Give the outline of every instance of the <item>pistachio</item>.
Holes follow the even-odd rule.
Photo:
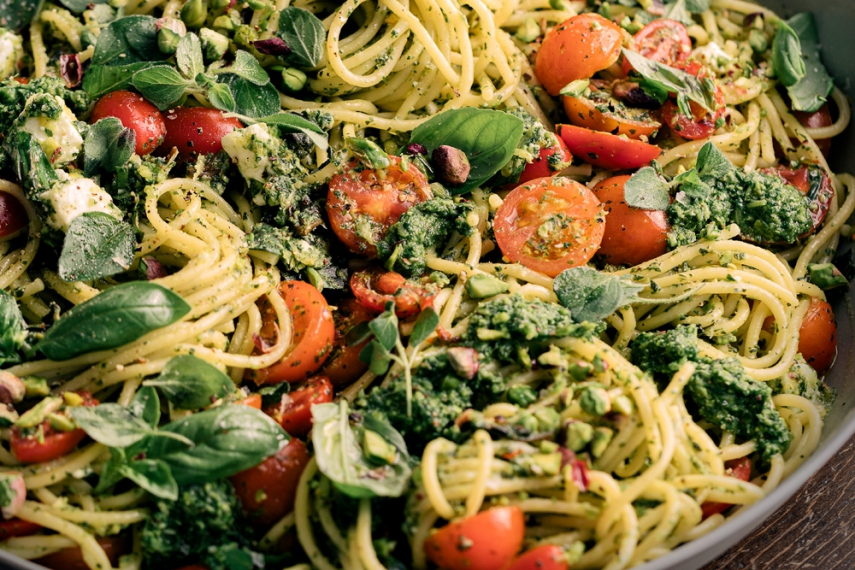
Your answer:
[[[0,371],[0,403],[5,404],[14,404],[23,400],[27,392],[25,384],[17,376],[5,371]]]
[[[164,277],[168,274],[167,273],[165,266],[155,258],[150,256],[141,257],[139,264],[139,270],[146,280],[152,280]]]
[[[534,19],[529,17],[525,19],[521,25],[514,34],[517,39],[525,43],[531,43],[540,36],[541,32],[540,27]]]
[[[26,389],[26,397],[44,397],[50,395],[50,389],[45,378],[34,376],[27,376],[20,379],[23,383]]]
[[[229,48],[229,40],[226,36],[208,28],[202,28],[199,33],[203,53],[206,60],[211,61],[216,61],[220,60]]]
[[[471,348],[463,347],[453,347],[448,349],[447,353],[449,362],[452,367],[459,376],[466,379],[470,379],[474,378],[478,371],[479,367],[479,360],[477,351]]]
[[[468,179],[471,169],[469,161],[466,155],[462,150],[446,145],[441,145],[432,152],[431,159],[436,175],[441,182],[454,186],[464,184]]]
[[[169,29],[163,28],[157,32],[157,39],[158,49],[165,54],[172,54],[176,52],[180,37],[180,36]]]
[[[390,166],[391,162],[387,153],[374,142],[365,138],[349,137],[345,142],[348,147],[361,162],[374,169],[384,169]]]
[[[507,397],[510,402],[521,407],[527,407],[532,404],[537,400],[537,394],[535,390],[527,385],[521,384],[510,387],[507,393]]]
[[[78,394],[74,392],[64,392],[62,395],[64,401],[67,406],[74,407],[82,406],[85,401],[83,397]]]
[[[572,421],[566,428],[566,446],[574,452],[580,452],[591,442],[594,436],[594,428],[590,424],[579,421]]]
[[[15,423],[16,426],[22,428],[33,428],[37,426],[47,419],[48,415],[57,411],[61,408],[64,402],[62,398],[56,397],[47,397],[23,414]]]
[[[824,290],[832,289],[833,288],[843,286],[848,288],[849,283],[845,276],[831,263],[823,264],[808,264],[808,270],[811,282]]]
[[[162,29],[167,29],[181,37],[185,35],[187,30],[184,22],[178,19],[172,18],[161,18],[156,21],[156,29],[158,32]]]
[[[589,386],[582,391],[580,398],[580,407],[587,413],[596,416],[603,416],[611,410],[611,400],[607,391],[601,387]]]
[[[207,17],[208,10],[207,3],[202,0],[189,0],[182,8],[180,14],[181,20],[190,28],[198,28],[203,25]]]
[[[48,414],[48,418],[51,428],[60,432],[70,432],[75,430],[77,426],[71,418],[61,414],[51,413],[53,414]]]
[[[0,509],[3,519],[8,520],[15,517],[23,505],[26,498],[27,491],[22,473],[18,472],[4,472],[0,474]]]
[[[614,431],[610,428],[606,427],[598,427],[594,429],[593,437],[590,448],[591,454],[595,459],[601,457],[606,450],[614,435]]]
[[[220,15],[214,19],[212,26],[217,29],[228,31],[233,31],[236,29],[236,25],[228,15]]]
[[[296,68],[285,68],[282,72],[283,83],[288,90],[296,92],[302,90],[307,81],[307,77],[304,72]]]

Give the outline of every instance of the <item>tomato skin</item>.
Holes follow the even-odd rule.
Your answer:
[[[219,152],[222,148],[222,137],[235,130],[243,128],[243,124],[238,119],[225,117],[223,112],[216,109],[200,107],[178,107],[168,111],[165,115],[166,133],[158,152],[159,155],[168,155],[173,147],[177,148],[179,159],[186,161],[193,161],[198,154],[210,154]]]
[[[631,175],[624,175],[603,180],[594,187],[593,191],[608,213],[605,224],[605,231],[598,255],[609,264],[634,266],[664,254],[667,249],[667,233],[670,229],[665,211],[645,210],[629,206],[624,200],[624,185]]]
[[[15,196],[7,192],[0,191],[0,238],[12,237],[28,225],[28,216],[23,206]]]
[[[525,552],[516,558],[505,570],[568,570],[569,566],[565,551],[556,545],[545,545],[531,549]]]
[[[262,398],[260,394],[253,394],[242,400],[235,402],[236,404],[248,406],[256,409],[261,410],[262,404]]]
[[[524,540],[525,520],[522,510],[517,505],[492,508],[465,519],[448,524],[432,534],[424,541],[424,550],[427,558],[442,570],[493,570],[500,569],[510,562],[520,549]],[[462,543],[466,545],[465,549],[461,548]]]
[[[425,308],[431,306],[433,300],[438,293],[438,289],[433,289],[421,286],[408,280],[396,272],[386,271],[373,267],[366,270],[356,272],[351,276],[350,285],[352,291],[358,302],[371,311],[381,312],[385,310],[385,305],[390,302],[395,302],[395,312],[398,317],[405,317],[418,314]]]
[[[554,28],[545,36],[536,56],[535,67],[536,75],[550,95],[557,96],[560,90],[574,80],[589,78],[595,73],[608,67],[615,63],[620,55],[623,36],[621,28],[609,20],[595,13],[586,13],[574,16]]]
[[[661,149],[656,146],[639,141],[571,125],[557,125],[556,129],[574,156],[593,165],[612,170],[621,170],[636,169],[649,163],[661,154]]]
[[[793,114],[802,125],[807,128],[819,128],[829,126],[833,124],[833,122],[828,104],[824,103],[817,112],[810,113],[799,111],[793,111]],[[829,137],[825,139],[815,139],[816,143],[823,155],[827,157],[830,152],[832,141]]]
[[[544,148],[540,150],[539,155],[530,163],[528,163],[519,177],[518,184],[522,184],[537,178],[552,176],[558,173],[556,171],[552,171],[549,165],[548,158],[559,152],[562,160],[560,161],[568,163],[572,160],[572,154],[563,140],[557,137],[558,142],[557,146]]]
[[[94,124],[102,118],[111,117],[118,118],[124,127],[133,130],[136,136],[135,153],[141,156],[147,155],[156,149],[163,141],[166,134],[166,124],[162,114],[158,109],[139,94],[124,90],[119,90],[104,95],[95,105],[92,111],[90,122]]]
[[[321,376],[315,376],[293,392],[285,395],[279,403],[263,408],[263,412],[273,418],[290,436],[303,437],[308,434],[312,426],[311,408],[314,404],[327,403],[331,402],[333,398],[333,388],[328,378]]]
[[[353,298],[346,298],[339,302],[337,309],[334,314],[335,328],[335,337],[332,352],[321,373],[328,378],[336,390],[340,390],[353,382],[367,370],[368,365],[359,359],[359,354],[368,343],[368,339],[354,346],[347,346],[347,335],[352,328],[361,323],[370,321],[377,315],[376,311],[370,310]]]
[[[617,113],[604,112],[599,109],[600,105],[596,105],[592,100],[582,97],[575,97],[563,96],[562,101],[569,121],[579,127],[583,127],[595,131],[607,132],[616,135],[624,135],[631,139],[639,139],[643,137],[652,137],[663,125],[651,117],[648,121],[638,120],[623,116]]]
[[[685,25],[680,22],[669,19],[659,19],[648,24],[634,35],[634,51],[647,58],[670,66],[678,62],[685,61],[691,53],[692,45]],[[624,75],[628,74],[632,67],[626,59],[623,63]]]
[[[496,212],[494,222],[494,230],[497,243],[504,256],[529,268],[552,277],[566,269],[583,265],[593,257],[601,243],[605,228],[602,206],[594,194],[586,187],[568,178],[555,177],[536,179],[518,187],[509,194]],[[555,220],[559,227],[543,236],[538,230],[549,220]]]
[[[745,481],[749,480],[752,467],[751,459],[747,457],[743,457],[725,462],[725,466],[729,475],[740,480]],[[733,505],[728,503],[706,502],[701,505],[702,513],[702,520],[716,514],[722,513]]]
[[[320,369],[328,357],[332,348],[335,330],[330,308],[322,294],[310,284],[300,281],[287,281],[280,284],[278,291],[283,298],[292,316],[293,329],[292,348],[279,362],[267,368],[254,371],[248,369],[245,377],[252,380],[259,385],[283,382],[299,382],[306,379]],[[273,329],[273,336],[278,336],[278,328],[275,323],[275,314],[265,299],[263,306],[264,329]]]
[[[800,328],[798,349],[808,364],[814,368],[820,375],[826,372],[831,366],[837,351],[837,327],[833,311],[829,303],[813,296]]]
[[[13,427],[11,432],[10,447],[13,454],[20,462],[26,464],[41,463],[53,460],[63,456],[71,451],[85,438],[86,434],[84,430],[79,428],[68,432],[57,431],[52,428],[49,421],[45,420],[42,424],[43,435],[43,442],[39,442],[38,438],[34,436],[22,436],[20,427]],[[83,406],[89,407],[98,405],[98,400],[94,399],[89,392],[82,391],[77,393],[84,398]]]
[[[84,561],[81,549],[77,547],[71,547],[35,560],[35,562],[53,570],[89,570],[89,566]],[[132,541],[130,536],[124,535],[101,537],[95,539],[104,550],[114,568],[117,564],[120,556],[130,553],[132,549]]]
[[[381,239],[389,227],[393,224],[411,207],[430,198],[432,194],[426,177],[417,167],[411,166],[404,172],[400,166],[401,157],[390,156],[391,165],[380,176],[376,170],[365,169],[358,173],[356,168],[359,163],[353,162],[330,180],[326,208],[334,233],[352,252],[372,258],[377,256],[376,246],[356,233],[355,225],[366,218],[375,243]]]
[[[299,478],[309,461],[310,456],[305,444],[298,439],[293,438],[276,455],[269,457],[256,466],[232,476],[230,480],[241,503],[244,511],[252,525],[259,530],[266,530],[287,514],[293,510]]]
[[[43,528],[39,525],[31,522],[16,518],[9,520],[0,520],[0,540],[5,540],[9,538],[16,537],[29,536],[37,533]]]

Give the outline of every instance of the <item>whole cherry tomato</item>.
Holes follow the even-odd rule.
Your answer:
[[[534,179],[556,175],[558,171],[552,170],[549,164],[549,158],[558,153],[560,163],[565,164],[569,164],[572,159],[572,155],[567,146],[561,138],[556,137],[557,145],[552,147],[548,147],[541,149],[538,156],[530,163],[528,163],[519,177],[518,184],[522,184]]]
[[[125,128],[131,129],[135,134],[135,153],[141,156],[149,154],[161,144],[166,134],[166,125],[162,114],[158,109],[139,94],[124,90],[118,90],[105,95],[95,104],[89,121],[94,124],[101,119],[109,117],[117,117]]]
[[[834,314],[830,304],[816,297],[812,297],[806,314],[800,328],[798,350],[802,355],[807,363],[813,367],[820,375],[827,371],[831,366],[837,351],[837,329]]]
[[[743,481],[749,481],[752,465],[751,460],[747,457],[743,457],[725,462],[726,474]],[[733,505],[728,503],[708,502],[702,503],[702,518],[705,519],[714,514],[718,514],[723,512]]]
[[[279,403],[263,408],[264,413],[270,416],[290,435],[297,437],[304,437],[311,430],[312,424],[311,408],[314,404],[329,403],[333,398],[333,386],[325,376],[315,376],[289,394],[283,395]]]
[[[71,451],[85,438],[86,434],[84,430],[79,428],[66,432],[56,430],[50,426],[50,420],[45,420],[41,425],[37,433],[26,432],[17,426],[12,428],[10,443],[12,453],[20,462],[25,464],[42,463],[56,459],[65,455]],[[94,399],[89,392],[82,391],[77,393],[85,399],[82,405],[88,407],[98,405],[98,400]]]
[[[405,317],[417,314],[430,305],[439,291],[438,287],[427,285],[423,286],[419,284],[408,280],[396,272],[386,271],[374,267],[356,272],[351,276],[350,285],[352,291],[358,302],[371,311],[382,312],[388,302],[395,302],[395,312],[398,317]]]
[[[832,125],[833,122],[828,104],[824,103],[817,111],[810,113],[799,111],[794,111],[793,114],[802,125],[807,128],[820,128]],[[831,148],[832,141],[829,137],[824,139],[815,139],[816,143],[823,155],[828,156]]]
[[[713,112],[708,111],[693,101],[689,102],[691,117],[684,114],[673,100],[666,101],[662,108],[663,119],[677,136],[690,140],[699,140],[707,138],[713,135],[717,127],[717,122],[723,117],[726,110],[725,97],[723,91],[714,78],[710,78],[707,69],[694,59],[690,61],[679,61],[673,65],[677,68],[702,79],[707,78],[715,82],[715,91],[714,95],[715,105]]]
[[[568,570],[569,566],[567,559],[566,552],[561,548],[555,545],[550,545],[546,544],[532,549],[525,552],[516,558],[505,570]]]
[[[213,154],[222,150],[222,137],[235,130],[243,128],[243,124],[238,119],[225,117],[223,112],[216,109],[200,107],[177,107],[166,112],[165,116],[166,132],[158,154],[167,155],[173,147],[178,149],[179,158],[186,161],[194,160],[198,154]]]
[[[368,342],[367,340],[349,347],[347,340],[348,333],[357,325],[372,320],[378,313],[369,309],[355,299],[347,298],[340,301],[337,305],[337,309],[334,313],[335,331],[334,345],[330,356],[320,373],[327,377],[336,389],[342,389],[358,379],[367,369],[368,365],[359,359],[359,355]]]
[[[14,236],[27,226],[28,222],[28,216],[23,206],[15,196],[7,192],[0,191],[0,239]]]
[[[604,132],[593,131],[589,129],[570,125],[558,125],[556,129],[574,156],[593,165],[612,170],[636,169],[649,163],[661,154],[661,149],[657,146]]]
[[[424,548],[427,558],[442,570],[497,570],[505,567],[519,551],[523,543],[525,527],[525,518],[522,510],[518,506],[494,507],[462,520],[450,523],[436,531],[425,540]]]

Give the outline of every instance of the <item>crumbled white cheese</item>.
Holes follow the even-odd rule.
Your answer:
[[[23,43],[22,37],[10,31],[0,30],[0,80],[5,79],[15,74],[17,70],[17,63],[24,56]]]
[[[223,149],[237,164],[239,171],[247,182],[254,180],[264,182],[265,171],[270,165],[270,156],[276,152],[276,140],[270,133],[266,125],[259,122],[249,127],[233,131],[222,138]]]
[[[60,96],[49,96],[55,98],[62,111],[57,118],[40,115],[34,112],[30,105],[41,95],[37,94],[29,99],[22,115],[28,117],[19,128],[31,134],[41,147],[47,157],[55,167],[64,165],[75,159],[82,149],[83,143],[83,138],[75,126],[76,118]]]
[[[40,194],[39,199],[49,205],[50,212],[45,221],[48,226],[65,232],[76,217],[88,212],[102,212],[121,220],[122,213],[114,204],[110,195],[93,181],[87,178],[70,176],[61,171],[56,171],[61,178],[50,189]]]

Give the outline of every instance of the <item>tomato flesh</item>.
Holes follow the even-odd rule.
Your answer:
[[[686,28],[681,22],[669,19],[658,19],[648,24],[635,34],[633,42],[635,51],[647,58],[671,66],[678,62],[685,61],[690,55],[692,47],[691,41]],[[623,65],[624,74],[628,74],[632,67],[625,59]]]
[[[368,340],[353,346],[348,346],[347,335],[356,325],[372,320],[377,312],[370,310],[353,298],[348,298],[340,301],[334,314],[335,328],[335,336],[333,348],[330,356],[321,373],[326,376],[337,390],[342,389],[357,379],[367,370],[368,365],[359,359],[359,355],[368,342]]]
[[[435,287],[423,286],[408,280],[398,273],[386,271],[376,268],[372,268],[353,273],[350,280],[350,287],[358,302],[371,311],[383,312],[387,303],[391,302],[395,303],[395,312],[398,317],[408,317],[419,313],[425,308],[430,306],[439,289]]]
[[[555,177],[537,179],[518,187],[509,194],[497,211],[494,220],[494,230],[497,242],[504,256],[529,268],[553,277],[565,269],[585,264],[593,257],[601,243],[605,227],[602,206],[594,194],[584,186],[568,178]]]
[[[335,330],[330,308],[322,294],[310,284],[300,281],[287,281],[280,284],[278,292],[284,299],[292,318],[293,335],[290,351],[277,363],[267,368],[259,370],[247,370],[245,377],[252,380],[258,385],[284,382],[298,382],[306,379],[320,369],[328,357],[332,348]],[[259,301],[264,325],[262,330],[263,342],[274,345],[279,334],[274,311],[267,300]],[[253,353],[260,353],[258,346]]]
[[[327,403],[331,402],[333,398],[333,388],[328,378],[321,376],[316,376],[294,391],[284,395],[279,403],[263,408],[264,413],[272,417],[288,434],[298,437],[303,437],[308,434],[312,426],[311,408],[314,404]]]
[[[7,192],[0,191],[0,239],[13,236],[27,226],[28,220],[28,216],[23,206],[15,196]]]
[[[232,476],[230,480],[240,501],[244,511],[252,525],[259,530],[266,530],[287,514],[293,510],[299,479],[310,458],[306,445],[300,440],[293,438],[277,454],[266,459],[256,466]]]
[[[492,508],[460,521],[452,522],[436,531],[424,541],[424,550],[427,558],[442,570],[494,570],[503,568],[510,562],[520,549],[524,540],[525,520],[523,512],[517,505]]]
[[[574,125],[597,131],[607,132],[616,135],[623,135],[632,139],[650,138],[663,126],[646,110],[627,107],[621,102],[611,97],[611,93],[601,81],[599,87],[592,82],[590,89],[590,95],[577,97],[565,96],[561,98],[569,121]]]
[[[505,570],[567,570],[569,567],[565,551],[561,548],[555,545],[544,545],[532,549],[525,552],[516,558]]]
[[[751,459],[744,457],[725,462],[726,473],[735,478],[744,481],[749,481],[752,465]],[[733,504],[714,502],[706,502],[701,505],[702,511],[702,518],[705,519],[715,514],[721,513],[728,509]]]
[[[558,125],[556,128],[573,155],[586,162],[610,170],[623,170],[636,169],[649,163],[661,154],[661,149],[654,145],[635,140],[571,125]]]
[[[186,161],[191,161],[201,154],[213,154],[222,150],[222,138],[234,130],[243,128],[243,124],[238,119],[225,117],[223,112],[216,109],[200,107],[178,107],[168,111],[165,115],[166,133],[157,154],[167,155],[173,148],[177,148],[179,159]]]
[[[90,120],[93,124],[103,118],[112,117],[119,119],[123,126],[134,131],[135,135],[135,153],[141,156],[147,155],[156,149],[163,141],[166,134],[166,125],[162,113],[153,105],[140,95],[126,90],[119,90],[104,95],[94,106]]]
[[[559,154],[561,163],[569,163],[572,159],[572,154],[564,141],[560,138],[555,138],[558,142],[556,146],[541,149],[538,156],[532,162],[527,164],[520,176],[518,182],[520,184],[525,183],[534,179],[556,175],[558,171],[553,171],[550,167],[549,162],[549,158],[556,154]]]
[[[41,435],[29,433],[25,434],[22,429],[16,426],[12,428],[10,443],[10,447],[13,454],[21,463],[28,464],[48,462],[63,456],[70,452],[85,438],[86,434],[84,430],[79,428],[67,432],[57,431],[51,427],[49,420],[44,420],[39,429]],[[89,407],[98,405],[98,400],[94,399],[89,392],[82,391],[77,393],[85,399],[82,405]]]
[[[0,540],[5,540],[9,538],[16,537],[29,536],[35,534],[43,528],[38,524],[16,518],[8,520],[0,520]]]
[[[812,297],[806,314],[800,328],[798,350],[802,355],[807,363],[815,369],[818,374],[823,374],[830,368],[837,351],[837,327],[833,311],[829,303],[818,298]]]

